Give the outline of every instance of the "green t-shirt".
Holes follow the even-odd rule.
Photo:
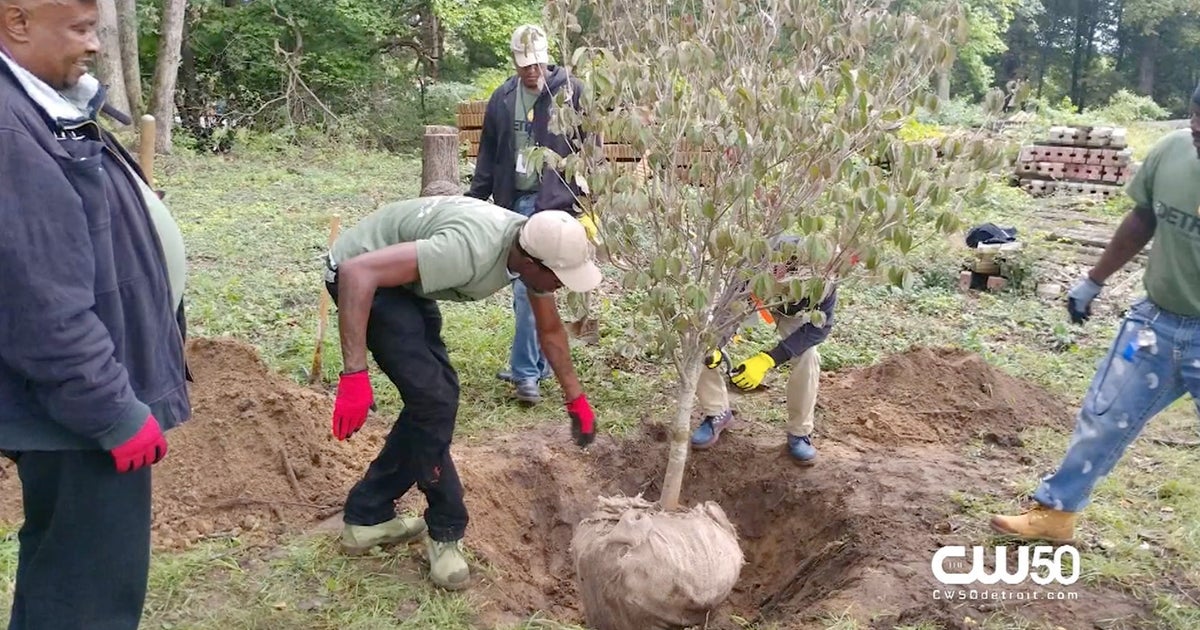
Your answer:
[[[529,90],[523,86],[516,92],[516,105],[514,109],[514,120],[513,135],[516,154],[515,158],[516,170],[516,190],[524,192],[530,192],[538,190],[539,186],[538,174],[528,164],[525,156],[527,151],[535,145],[533,138],[533,117],[534,105],[539,96],[538,92]]]
[[[1168,134],[1152,147],[1141,167],[1128,186],[1128,193],[1139,206],[1152,208],[1156,217],[1156,228],[1144,278],[1144,284],[1149,298],[1162,309],[1179,315],[1193,317],[1200,316],[1200,159],[1194,146],[1190,130],[1184,129]]]
[[[173,308],[178,309],[182,299],[182,295],[185,288],[187,263],[184,242],[180,229],[167,207],[154,191],[139,177],[131,171],[130,176],[138,185],[161,243],[166,264]]]
[[[331,252],[334,262],[338,263],[358,255],[403,242],[416,242],[420,281],[407,287],[416,294],[435,300],[466,301],[481,300],[508,286],[513,276],[508,273],[507,258],[518,231],[527,219],[521,215],[482,200],[464,196],[417,198],[385,205],[343,233],[336,241]]]

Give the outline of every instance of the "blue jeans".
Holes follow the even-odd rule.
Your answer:
[[[513,308],[515,319],[515,332],[510,355],[510,364],[513,381],[545,378],[549,371],[547,363],[541,351],[537,335],[536,324],[528,298],[527,288],[521,280],[513,280]],[[525,216],[530,216],[534,211],[536,193],[518,196],[513,210]]]
[[[1200,318],[1179,316],[1162,310],[1146,298],[1133,306],[1122,323],[1115,341],[1094,377],[1078,415],[1072,440],[1057,471],[1042,480],[1033,498],[1043,506],[1076,513],[1087,505],[1094,486],[1110,472],[1149,420],[1187,393],[1200,401]]]

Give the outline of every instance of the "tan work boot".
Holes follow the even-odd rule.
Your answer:
[[[341,538],[341,547],[344,552],[350,555],[360,555],[379,545],[390,545],[406,542],[414,539],[426,530],[426,524],[422,518],[404,518],[398,517],[389,521],[371,526],[345,525]]]
[[[993,515],[990,522],[991,528],[996,532],[1030,540],[1042,540],[1060,544],[1068,544],[1074,542],[1074,528],[1079,513],[1066,512],[1037,505],[1017,516]]]
[[[458,590],[467,586],[469,579],[469,568],[462,547],[462,541],[442,542],[436,541],[426,536],[426,544],[430,565],[430,578],[435,585],[448,590]]]

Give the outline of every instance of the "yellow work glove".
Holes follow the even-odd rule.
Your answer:
[[[775,366],[775,362],[766,352],[760,352],[744,361],[734,368],[730,375],[733,384],[745,391],[756,389],[762,382],[767,372]]]
[[[706,357],[705,360],[705,366],[710,369],[715,369],[720,366],[724,356],[720,349],[712,349]]]
[[[594,243],[597,241],[598,229],[591,215],[587,213],[583,213],[578,218],[579,222],[584,226],[588,239]]]

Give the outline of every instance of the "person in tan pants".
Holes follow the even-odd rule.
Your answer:
[[[815,406],[818,393],[820,370],[819,344],[827,338],[832,328],[837,297],[836,288],[832,287],[817,308],[826,318],[821,326],[814,325],[806,314],[811,308],[807,299],[772,311],[781,340],[773,349],[759,352],[739,364],[729,372],[730,380],[740,389],[747,391],[757,388],[769,370],[784,363],[791,365],[787,387],[787,402],[788,420],[785,428],[790,455],[800,464],[811,465],[817,455],[812,442]],[[729,363],[721,349],[712,351],[698,383],[697,397],[702,416],[701,424],[693,433],[691,441],[694,448],[703,449],[713,446],[733,419],[724,374],[720,367]]]

